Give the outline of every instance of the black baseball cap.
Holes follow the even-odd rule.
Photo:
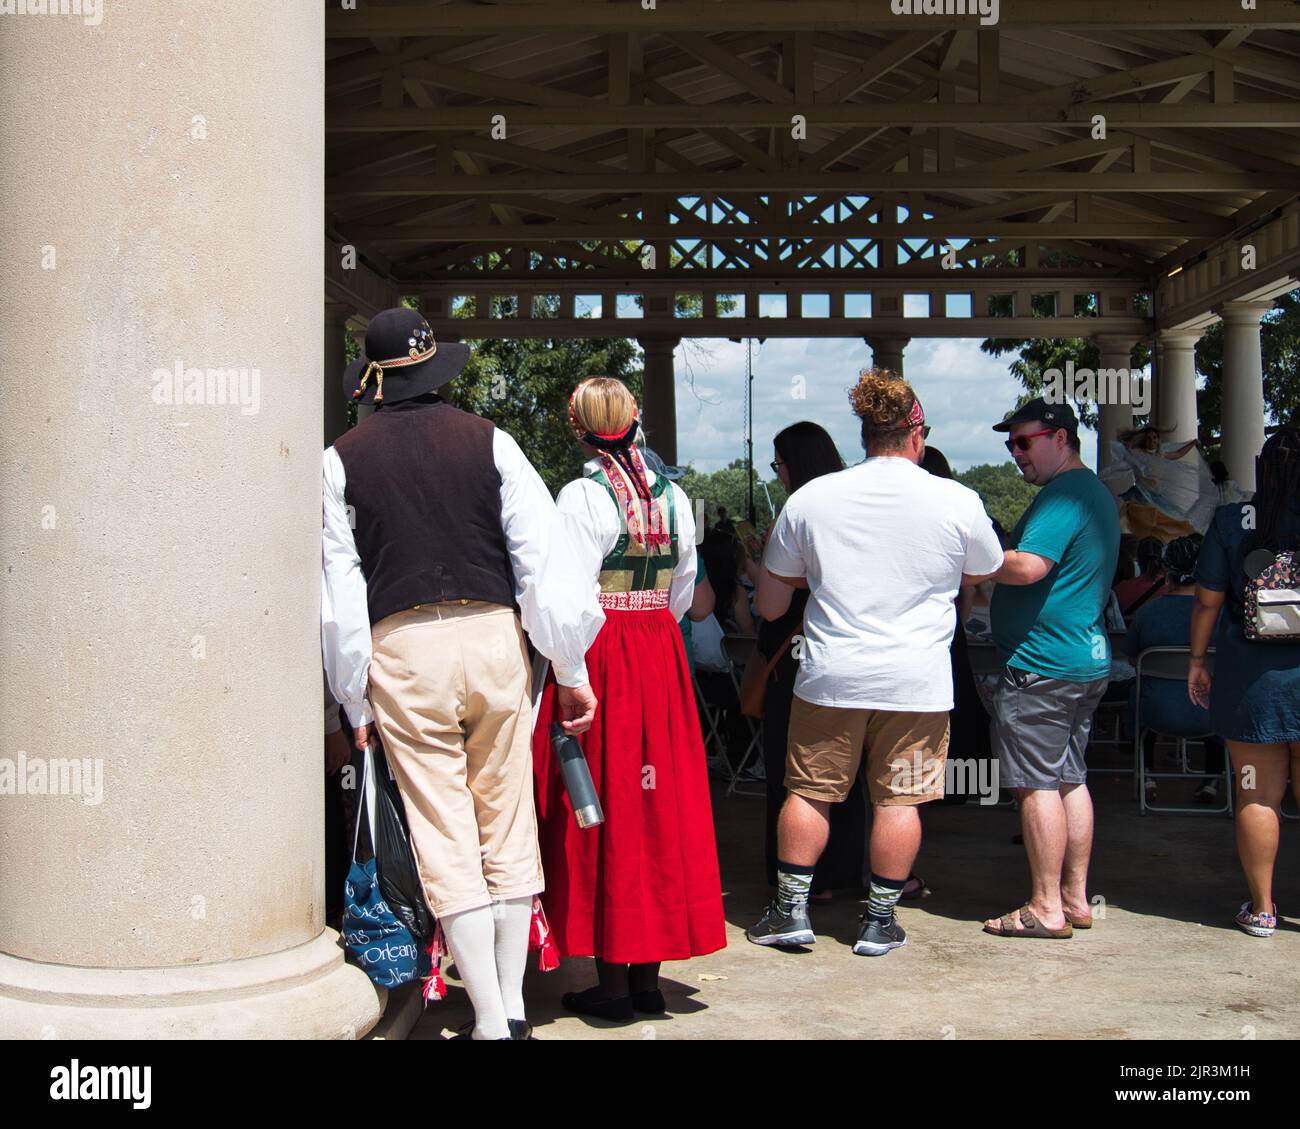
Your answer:
[[[995,432],[1010,432],[1013,427],[1023,423],[1040,422],[1052,428],[1061,428],[1073,435],[1077,435],[1078,419],[1069,403],[1052,404],[1041,398],[1035,398],[1022,406],[1000,423],[993,426]]]

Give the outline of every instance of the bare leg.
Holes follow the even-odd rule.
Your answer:
[[[791,792],[782,807],[778,822],[778,860],[802,866],[812,866],[816,864],[826,846],[829,836],[829,801],[809,799]]]
[[[1064,928],[1066,921],[1062,907],[1061,878],[1068,840],[1067,818],[1061,795],[1057,790],[1014,789],[1020,804],[1022,828],[1031,872],[1031,894],[1027,904],[1039,921],[1050,930]],[[985,923],[991,929],[1000,930],[999,919],[991,919]]]
[[[908,805],[875,805],[870,838],[870,863],[872,872],[884,878],[903,879],[909,877],[920,847],[922,832],[920,816],[916,806]]]
[[[1289,750],[1286,744],[1267,745],[1228,741],[1227,745],[1233,766],[1237,801],[1236,834],[1238,852],[1255,912],[1273,912],[1273,873],[1279,841],[1280,805],[1285,793]]]
[[[1088,788],[1082,784],[1062,784],[1060,794],[1067,824],[1067,837],[1061,877],[1061,898],[1064,910],[1075,916],[1088,917],[1091,912],[1087,894],[1087,881],[1093,834],[1093,806]]]

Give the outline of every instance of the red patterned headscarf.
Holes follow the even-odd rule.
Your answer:
[[[588,382],[584,381],[575,388],[569,402],[569,423],[574,435],[582,442],[595,449],[602,468],[623,508],[629,535],[639,546],[655,548],[668,545],[671,539],[665,525],[663,508],[655,504],[650,491],[657,480],[633,442],[639,425],[638,409],[634,399],[632,423],[620,434],[601,435],[589,431],[577,417],[576,400],[578,393]]]

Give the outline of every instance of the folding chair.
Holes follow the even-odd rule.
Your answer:
[[[741,720],[748,735],[748,743],[739,761],[732,765],[732,777],[726,794],[757,795],[766,796],[766,787],[741,787],[741,776],[753,759],[762,764],[762,736],[760,723],[754,719],[739,713],[737,708],[737,715]],[[741,677],[746,666],[756,649],[757,636],[728,634],[723,637],[723,651],[729,661],[729,672],[736,699],[739,704]]]
[[[1123,752],[1128,744],[1123,737],[1123,723],[1128,704],[1127,700],[1103,699],[1094,713],[1089,738],[1089,746],[1107,747],[1121,753],[1121,762],[1119,766],[1095,766],[1090,762],[1087,769],[1090,774],[1106,773],[1116,775],[1128,775],[1135,771],[1123,763]],[[1126,631],[1107,630],[1112,654],[1124,651],[1127,635]],[[1105,723],[1108,718],[1111,722],[1110,731],[1106,732]]]
[[[720,705],[708,702],[705,697],[699,681],[694,671],[692,671],[692,683],[697,705],[697,711],[701,720],[701,728],[706,755],[712,744],[714,755],[722,756],[721,739],[718,731],[722,720],[722,709]]]
[[[1221,773],[1196,773],[1191,770],[1188,754],[1188,741],[1200,741],[1213,734],[1202,732],[1163,733],[1177,741],[1177,753],[1181,772],[1149,772],[1145,766],[1143,752],[1144,736],[1152,729],[1144,724],[1141,693],[1143,679],[1159,679],[1184,683],[1188,680],[1190,647],[1147,647],[1137,657],[1134,689],[1136,716],[1134,743],[1134,772],[1136,777],[1140,812],[1211,814],[1232,812],[1232,773],[1225,757],[1225,767]],[[1149,779],[1207,779],[1216,778],[1223,780],[1225,795],[1223,806],[1216,807],[1185,807],[1149,805],[1146,801],[1145,780]],[[1207,650],[1206,667],[1213,672],[1214,648]]]

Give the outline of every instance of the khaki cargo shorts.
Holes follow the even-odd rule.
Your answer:
[[[785,786],[791,792],[809,799],[837,803],[845,800],[865,760],[867,785],[872,803],[884,806],[916,805],[943,798],[946,757],[949,739],[949,712],[908,712],[823,706],[809,703],[794,695],[788,734]]]

